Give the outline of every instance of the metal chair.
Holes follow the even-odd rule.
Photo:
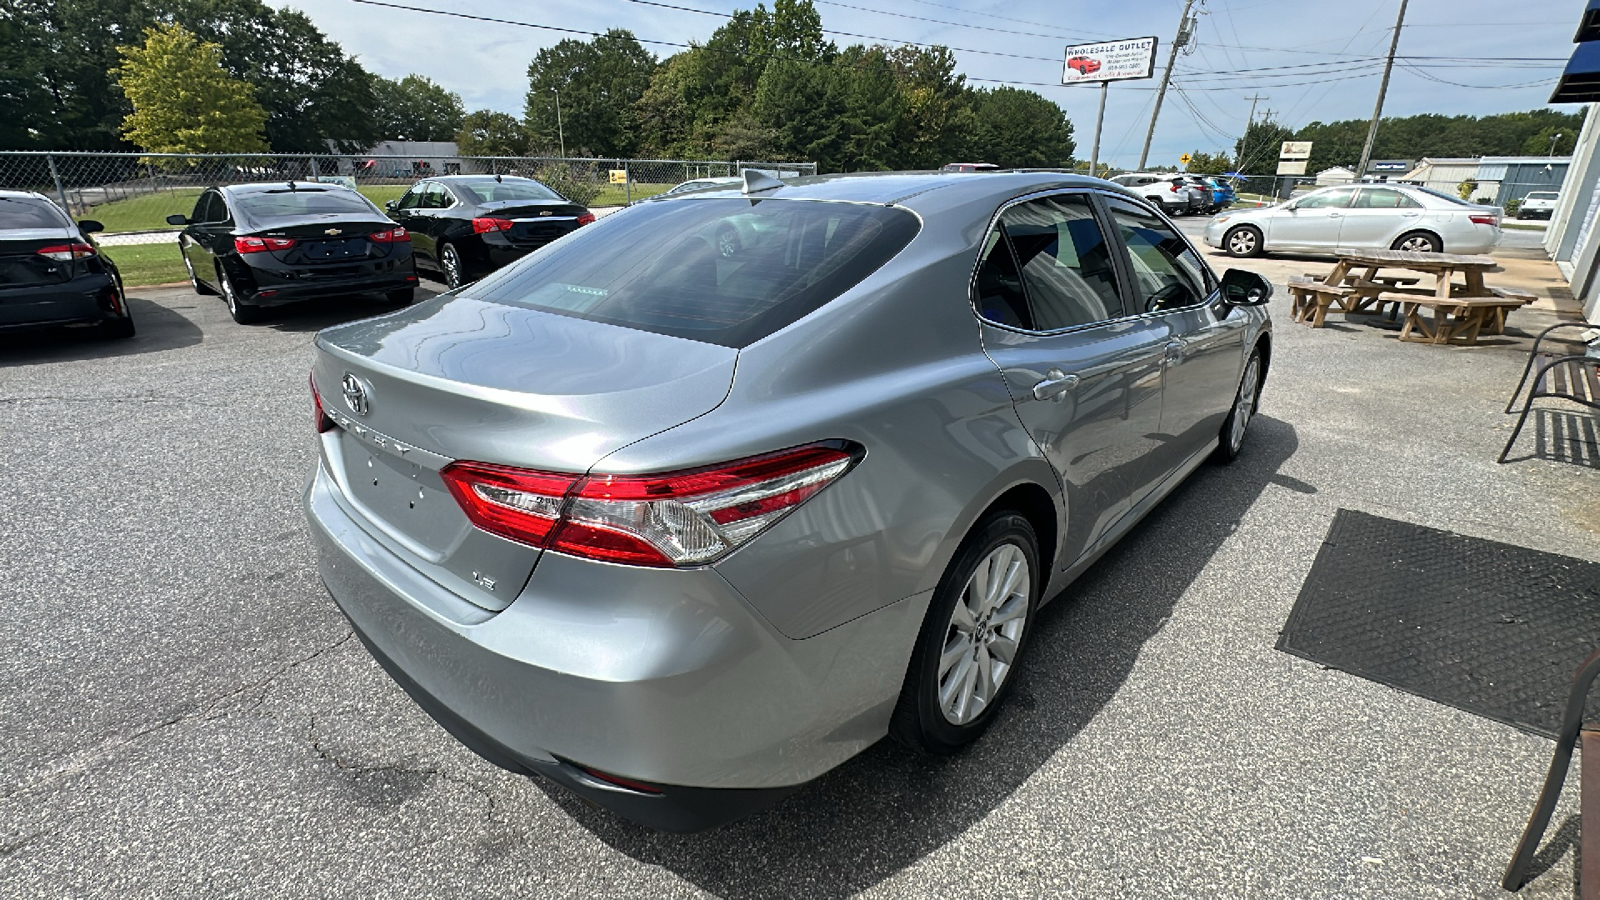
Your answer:
[[[1560,329],[1569,328],[1589,329],[1596,327],[1586,322],[1563,322],[1545,329],[1537,337],[1517,386],[1504,411],[1512,414],[1517,401],[1534,370],[1535,362],[1539,363],[1517,423],[1496,462],[1503,464],[1526,422],[1535,399],[1544,398],[1564,399],[1595,409],[1600,409],[1600,336],[1586,341],[1586,352],[1579,354],[1540,353],[1540,346],[1547,336]]]

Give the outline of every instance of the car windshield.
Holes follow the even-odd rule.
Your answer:
[[[896,255],[919,232],[919,219],[903,209],[873,205],[808,201],[702,198],[639,205],[580,230],[466,290],[467,296],[731,347],[744,347],[782,328],[840,295]]]
[[[310,189],[298,188],[291,190],[286,188],[263,191],[241,192],[233,195],[234,204],[250,216],[261,219],[338,214],[376,214],[376,209],[359,194],[345,190]]]
[[[0,230],[51,229],[67,228],[69,224],[53,206],[46,202],[30,198],[14,197],[0,198]]]
[[[1445,200],[1457,205],[1466,206],[1477,206],[1459,197],[1426,187],[1414,186],[1412,190],[1419,191],[1428,195]]]
[[[497,182],[492,179],[484,179],[480,181],[455,182],[455,186],[470,198],[480,202],[514,201],[519,200],[564,200],[559,194],[537,181],[517,179]]]

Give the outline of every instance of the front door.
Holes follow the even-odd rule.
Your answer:
[[[1093,201],[1087,194],[1065,193],[1024,200],[1006,208],[987,238],[975,286],[975,304],[983,320],[982,337],[986,352],[1002,371],[1019,418],[1061,478],[1066,500],[1062,569],[1074,563],[1128,512],[1141,460],[1160,421],[1162,357],[1167,336],[1165,323],[1125,315],[1117,265]]]
[[[1339,233],[1347,208],[1356,190],[1353,186],[1315,191],[1294,201],[1289,207],[1280,211],[1269,220],[1267,239],[1269,250],[1308,250],[1330,253],[1338,247]]]
[[[428,229],[429,221],[427,217],[426,194],[432,183],[423,181],[413,185],[400,199],[392,217],[409,232],[414,255],[431,263],[433,258],[433,241]]]
[[[189,220],[189,224],[180,236],[180,246],[186,260],[199,280],[220,288],[216,278],[214,238],[219,225],[226,219],[225,206],[216,191],[208,190],[200,194]]]
[[[1160,217],[1129,201],[1109,197],[1107,203],[1131,265],[1134,312],[1165,324],[1168,334],[1164,364],[1162,415],[1157,443],[1141,476],[1135,503],[1200,452],[1208,450],[1228,413],[1243,363],[1243,344],[1247,323],[1246,313],[1223,302],[1216,280],[1192,246]]]

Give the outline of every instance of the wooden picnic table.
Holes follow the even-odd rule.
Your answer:
[[[1406,319],[1399,338],[1404,341],[1436,343],[1475,343],[1480,333],[1501,334],[1507,313],[1534,300],[1530,294],[1491,287],[1484,283],[1484,273],[1502,270],[1489,256],[1387,250],[1339,251],[1337,265],[1317,284],[1310,278],[1292,280],[1296,319],[1320,328],[1330,305],[1348,313],[1381,312],[1386,304],[1395,303]],[[1403,269],[1421,274],[1424,278],[1378,274],[1381,269]],[[1427,275],[1434,279],[1431,285],[1423,283]],[[1463,282],[1455,281],[1459,272]],[[1432,316],[1421,314],[1426,308]]]

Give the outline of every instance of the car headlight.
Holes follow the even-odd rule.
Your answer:
[[[1228,221],[1230,217],[1225,215],[1222,215],[1213,217],[1212,222],[1219,224]]]

